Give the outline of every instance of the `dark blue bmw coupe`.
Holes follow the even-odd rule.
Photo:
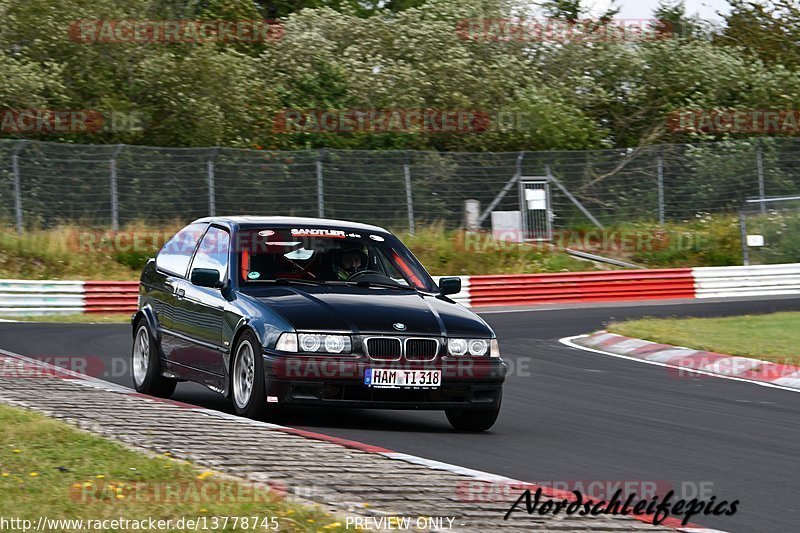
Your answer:
[[[494,332],[480,317],[446,296],[461,292],[461,278],[441,278],[437,284],[400,240],[383,228],[343,221],[305,218],[236,216],[198,219],[178,232],[145,267],[141,277],[139,308],[133,319],[132,369],[136,391],[167,398],[179,381],[195,381],[230,398],[238,415],[265,419],[286,404],[367,408],[444,410],[454,429],[474,431],[490,429],[499,414],[506,370]]]

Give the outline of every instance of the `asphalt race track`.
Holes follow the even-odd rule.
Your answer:
[[[800,297],[755,301],[697,301],[655,305],[589,306],[519,312],[494,312],[482,314],[497,331],[504,357],[515,367],[504,391],[504,409],[496,426],[485,434],[459,434],[451,430],[441,412],[294,410],[285,414],[280,423],[355,440],[415,455],[532,482],[607,480],[654,481],[679,489],[685,482],[708,488],[718,501],[740,499],[739,513],[732,517],[695,517],[693,523],[734,532],[797,530],[800,519],[800,471],[797,448],[800,437],[800,393],[717,378],[679,376],[668,369],[569,348],[557,342],[559,338],[600,329],[608,320],[647,315],[712,316],[800,309]],[[104,365],[108,380],[131,386],[129,371],[130,327],[125,325],[95,325],[0,323],[0,349],[52,361],[58,356],[85,357]],[[180,384],[173,399],[219,409],[231,410],[222,398],[198,385]]]

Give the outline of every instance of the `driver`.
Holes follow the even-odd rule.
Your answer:
[[[368,262],[368,256],[359,248],[350,248],[342,251],[338,263],[334,265],[334,272],[338,279],[345,281],[358,272],[365,270]]]

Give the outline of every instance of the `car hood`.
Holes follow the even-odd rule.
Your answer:
[[[493,335],[491,328],[479,317],[468,309],[441,296],[425,295],[416,292],[379,288],[328,286],[284,286],[278,287],[248,289],[242,292],[283,317],[298,331],[348,331],[358,334],[392,333],[406,335],[434,335],[487,338]],[[398,330],[393,324],[404,324],[406,329]]]

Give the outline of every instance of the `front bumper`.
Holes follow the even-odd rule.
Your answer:
[[[499,358],[439,358],[431,362],[398,361],[394,362],[375,361],[362,356],[350,358],[303,356],[291,356],[272,354],[264,354],[267,397],[274,402],[276,398],[279,404],[364,408],[438,410],[453,408],[475,408],[488,409],[499,408],[502,388],[508,366]],[[401,370],[442,370],[442,384],[436,388],[395,389],[369,387],[363,384],[365,370],[369,368],[385,368]]]

